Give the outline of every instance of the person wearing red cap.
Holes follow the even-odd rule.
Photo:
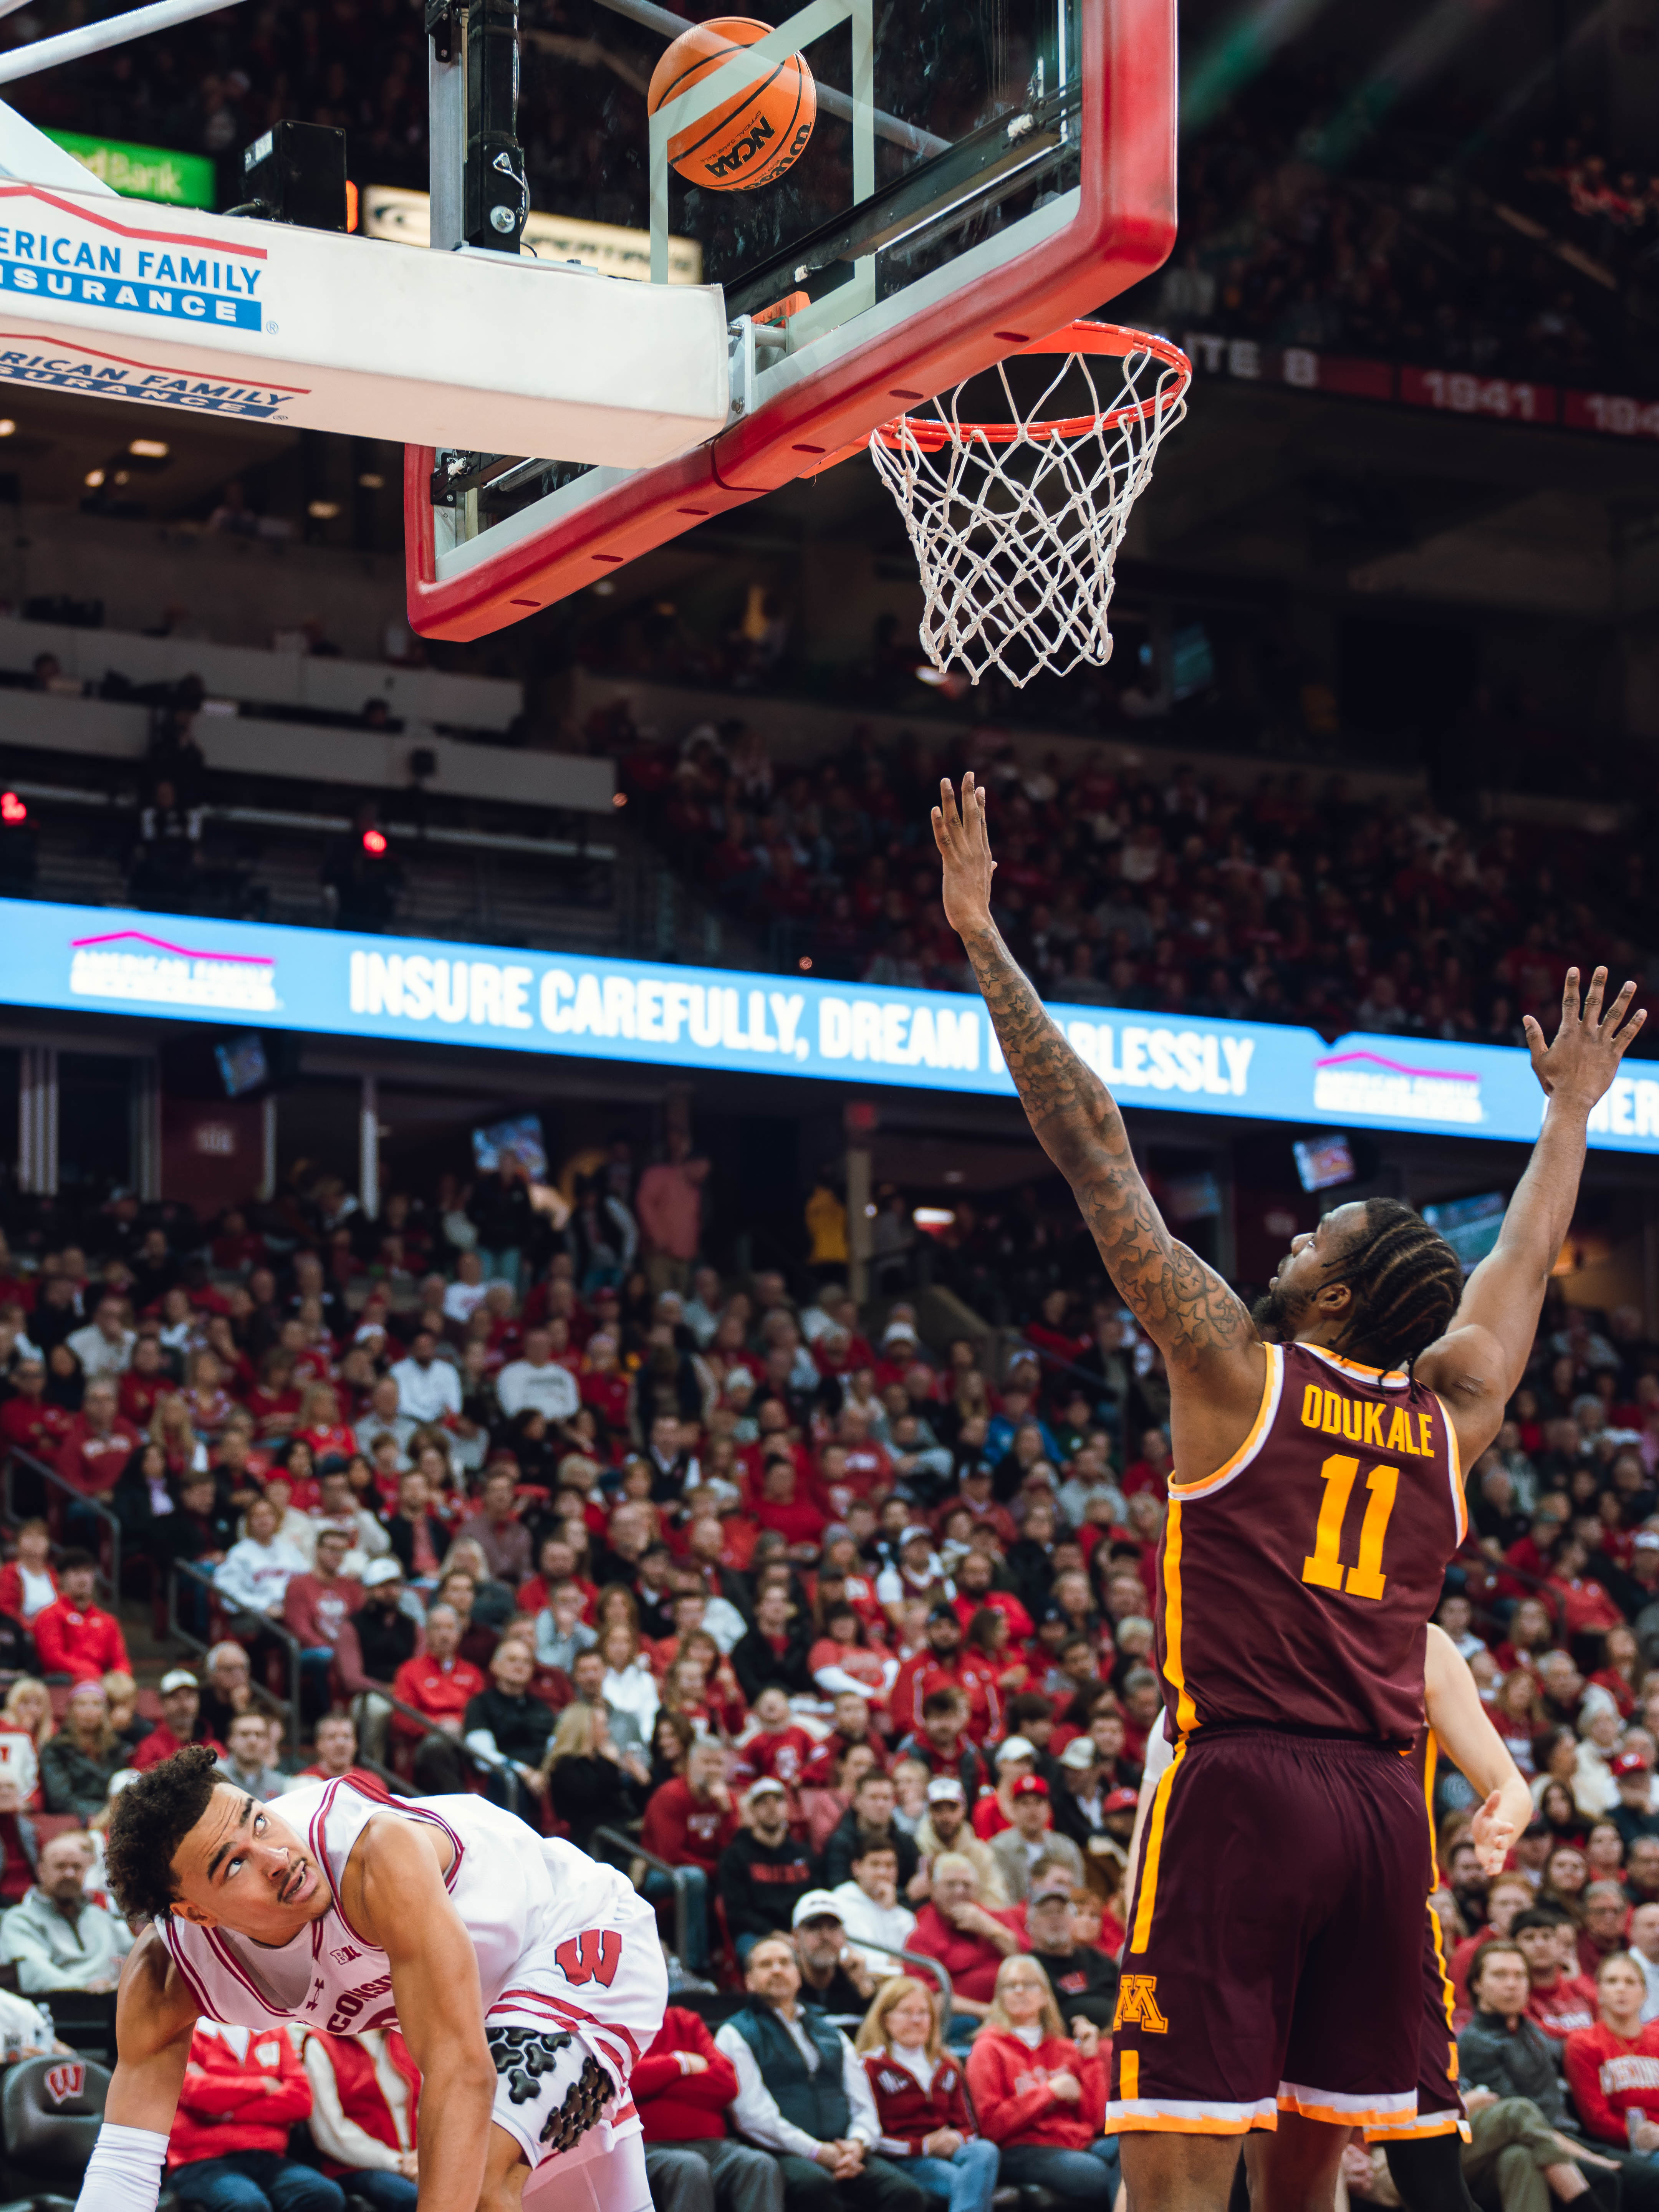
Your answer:
[[[1002,1871],[1009,1896],[1021,1901],[1028,1895],[1031,1870],[1040,1859],[1059,1859],[1071,1870],[1075,1886],[1083,1887],[1085,1879],[1084,1860],[1074,1842],[1053,1830],[1048,1785],[1039,1775],[1024,1775],[1014,1786],[1012,1794],[1012,1826],[991,1840],[991,1849]]]

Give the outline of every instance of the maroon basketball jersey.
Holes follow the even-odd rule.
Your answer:
[[[1227,1463],[1199,1481],[1172,1481],[1159,1559],[1158,1650],[1171,1731],[1178,1738],[1207,1724],[1251,1723],[1409,1742],[1424,1726],[1423,1688],[1426,1625],[1440,1597],[1444,1566],[1466,1534],[1467,1517],[1455,1433],[1443,1401],[1402,1372],[1382,1373],[1308,1345],[1268,1346],[1262,1400],[1249,1436]]]

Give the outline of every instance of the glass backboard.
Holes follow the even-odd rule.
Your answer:
[[[717,59],[651,115],[646,93],[665,54],[692,21],[648,0],[560,0],[527,38],[520,136],[529,155],[532,206],[638,235],[641,275],[669,282],[694,240],[704,283],[721,285],[732,333],[732,413],[725,434],[678,460],[639,472],[580,467],[551,458],[410,451],[406,476],[410,619],[425,634],[473,637],[528,614],[702,520],[802,475],[899,412],[1104,302],[1159,264],[1175,234],[1175,28],[1173,0],[810,0],[727,59]],[[731,137],[730,174],[755,148],[767,159],[765,102],[732,107],[799,56],[811,72],[817,107],[809,140],[774,179],[748,190],[689,181],[671,164],[670,149]]]

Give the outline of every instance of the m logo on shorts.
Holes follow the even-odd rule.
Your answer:
[[[1122,1977],[1113,2026],[1114,2031],[1129,2025],[1137,2025],[1148,2033],[1163,2033],[1168,2032],[1168,2021],[1156,2003],[1156,1976],[1132,1974]]]
[[[82,2095],[85,2081],[85,2065],[81,2062],[57,2063],[48,2069],[43,2078],[47,2093],[53,2105],[59,2106]]]
[[[606,1989],[611,1985],[620,1961],[621,1938],[616,1931],[590,1929],[556,1946],[553,1955],[568,1981],[577,1987],[595,1980]]]

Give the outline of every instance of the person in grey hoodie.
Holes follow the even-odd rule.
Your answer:
[[[60,1990],[112,1990],[133,1939],[124,1920],[84,1897],[87,1838],[78,1832],[65,1832],[52,1838],[40,1849],[37,1883],[0,1923],[0,1952],[16,1966],[19,1990],[30,1994]]]

